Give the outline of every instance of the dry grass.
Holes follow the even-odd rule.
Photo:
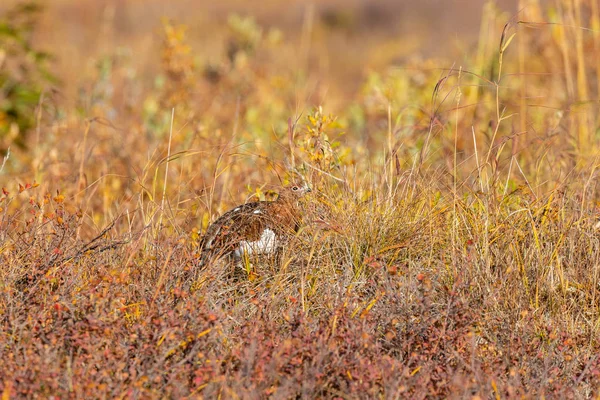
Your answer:
[[[587,398],[600,396],[600,254],[598,165],[600,72],[600,12],[595,1],[564,0],[545,10],[532,0],[512,21],[486,5],[479,44],[461,65],[444,60],[407,60],[404,65],[369,73],[354,99],[341,101],[335,117],[309,100],[314,80],[286,58],[296,47],[249,19],[232,17],[221,33],[224,51],[208,63],[195,58],[181,25],[163,24],[160,74],[147,80],[138,78],[126,50],[115,51],[99,61],[94,75],[82,77],[81,98],[66,100],[48,89],[33,112],[36,126],[2,163],[4,193],[0,203],[0,389],[5,397],[223,397],[328,398],[521,397]],[[246,199],[271,197],[272,185],[291,178],[301,173],[316,190],[305,202],[305,226],[286,250],[281,263],[256,259],[251,270],[235,272],[221,262],[196,270],[198,235],[220,213]]]

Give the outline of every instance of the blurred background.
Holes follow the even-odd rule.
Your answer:
[[[73,90],[99,59],[120,49],[131,53],[131,65],[143,76],[151,76],[157,72],[159,65],[157,56],[161,45],[161,19],[165,17],[187,26],[187,38],[197,62],[217,63],[227,51],[227,32],[224,28],[232,14],[250,17],[262,28],[292,45],[294,52],[286,55],[286,62],[301,69],[307,68],[308,73],[348,96],[352,96],[369,70],[376,70],[388,65],[401,65],[408,59],[416,57],[448,57],[452,62],[461,63],[474,46],[482,28],[496,29],[495,25],[481,27],[483,9],[486,2],[482,0],[376,0],[327,0],[315,2],[292,0],[241,1],[237,0],[211,1],[182,0],[165,2],[158,0],[53,0],[40,3],[45,9],[34,30],[34,42],[37,48],[50,50],[55,57],[58,75],[64,83],[63,89]],[[501,0],[495,2],[505,21],[518,12],[518,0]],[[15,0],[7,0],[0,7],[5,10],[19,2]]]

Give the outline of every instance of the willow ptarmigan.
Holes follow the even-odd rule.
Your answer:
[[[299,229],[300,219],[300,212],[298,200],[305,194],[311,191],[310,187],[304,184],[293,184],[279,189],[278,198],[274,201],[260,201],[243,204],[225,213],[209,226],[200,244],[200,266],[205,266],[209,261],[227,256],[238,264],[245,255],[258,254],[273,254]]]

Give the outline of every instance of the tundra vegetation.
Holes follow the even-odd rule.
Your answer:
[[[148,29],[144,38],[103,48],[83,69],[72,70],[58,47],[41,50],[34,40],[47,9],[25,3],[5,10],[0,19],[0,160],[0,391],[4,397],[119,398],[209,397],[340,398],[510,398],[519,397],[588,398],[600,395],[600,194],[599,187],[600,9],[596,0],[521,1],[516,16],[502,11],[491,1],[484,5],[477,42],[438,43],[463,49],[459,59],[440,54],[395,56],[407,43],[400,38],[374,43],[332,57],[320,43],[326,38],[352,34],[356,15],[306,5],[298,35],[289,34],[276,20],[259,23],[251,14],[229,14],[210,35],[210,46],[195,46],[193,28],[168,18]],[[223,261],[197,269],[199,236],[218,215],[243,201],[273,198],[273,187],[299,178],[307,179],[314,191],[305,198],[303,227],[277,260],[256,258],[234,273]],[[109,37],[115,9],[107,8],[99,38]],[[350,79],[347,71],[360,65],[360,79]]]

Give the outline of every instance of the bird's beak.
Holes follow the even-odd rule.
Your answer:
[[[312,192],[312,188],[311,190],[310,186],[306,185],[305,188],[305,192],[307,193]]]

